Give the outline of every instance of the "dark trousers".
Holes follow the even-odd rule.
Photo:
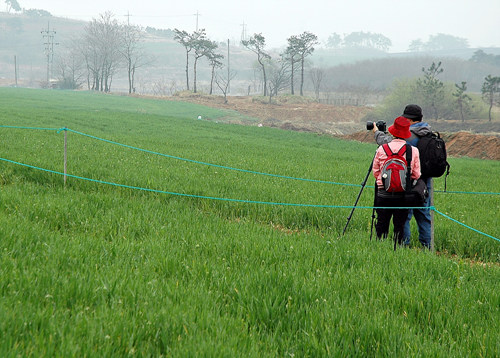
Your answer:
[[[394,228],[394,239],[398,244],[402,243],[404,235],[404,228],[408,215],[408,209],[376,209],[377,215],[377,220],[375,226],[377,237],[379,239],[387,237],[389,229],[391,219],[392,217]],[[384,206],[383,204],[378,206]]]
[[[389,198],[385,198],[378,195],[383,193],[377,193],[375,200],[375,207],[388,207],[385,209],[376,209],[377,216],[377,220],[375,224],[376,233],[378,239],[386,238],[388,234],[391,218],[392,218],[394,229],[394,239],[395,243],[402,244],[404,236],[404,230],[406,221],[408,217],[409,209],[393,209],[389,207],[405,207],[404,201],[393,197]]]

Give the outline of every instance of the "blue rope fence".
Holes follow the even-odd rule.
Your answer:
[[[242,203],[268,205],[302,207],[325,208],[348,209],[352,209],[356,208],[361,209],[405,209],[409,207],[383,207],[361,206],[337,205],[311,204],[272,202],[249,200],[215,197],[189,194],[146,188],[121,184],[83,177],[59,172],[26,164],[3,158],[0,158],[0,160],[9,163],[26,167],[37,170],[59,175],[64,175],[73,178],[101,184],[108,185],[135,190],[186,197],[221,201]],[[473,228],[454,219],[437,210],[434,206],[429,207],[429,209],[434,211],[444,217],[473,231],[482,235],[500,242],[500,239],[494,237],[490,235]],[[427,209],[424,207],[412,207],[412,209]]]
[[[454,219],[443,213],[435,209],[434,210],[435,212],[440,215],[462,226],[466,228],[482,235],[490,238],[500,242],[500,239],[497,238],[485,233],[471,227],[458,221],[459,220]]]
[[[389,207],[357,206],[335,205],[311,204],[289,203],[259,201],[216,197],[180,193],[121,184],[94,179],[59,172],[18,162],[0,157],[1,161],[59,175],[92,182],[135,190],[186,197],[221,201],[254,204],[321,208],[352,209],[356,208],[361,209],[388,209]],[[10,126],[0,125],[0,127],[6,128],[48,130],[53,130],[58,132],[67,131],[97,140],[152,154],[193,163],[212,166],[219,168],[261,175],[265,175],[274,177],[320,183],[339,185],[362,187],[362,185],[340,183],[328,181],[300,178],[266,173],[229,167],[169,155],[127,145],[104,139],[66,128],[48,128],[30,127]],[[500,242],[500,239],[497,238],[473,228],[454,219],[439,211],[434,207],[430,207],[429,209],[446,218],[464,227],[484,236]],[[445,192],[447,193],[500,195],[500,193],[472,192],[458,192]],[[405,209],[408,207],[390,207],[392,209]],[[413,207],[413,209],[427,209],[424,207]],[[365,186],[372,188],[374,186]]]
[[[204,162],[161,153],[148,150],[112,141],[87,134],[66,128],[63,128],[58,131],[68,130],[66,131],[85,136],[97,140],[116,145],[131,149],[140,151],[151,154],[184,161],[223,169],[237,171],[247,173],[267,176],[279,178],[312,182],[329,184],[360,187],[362,185],[356,184],[350,184],[328,181],[287,176],[267,173],[243,169],[220,165]]]
[[[60,128],[50,128],[32,127],[14,126],[0,125],[0,127],[6,128],[19,129],[48,130],[57,131],[57,133],[64,131],[70,132],[96,140],[115,145],[147,153],[164,157],[207,166],[253,174],[293,180],[329,184],[354,187],[362,187],[362,184],[356,184],[336,182],[323,180],[303,178],[274,174],[226,166],[210,163],[194,160],[153,151],[128,145],[80,132],[66,127]],[[434,192],[453,194],[491,195],[500,195],[500,192],[477,192],[455,191],[441,191],[435,190]],[[374,185],[365,185],[366,188],[374,188]]]
[[[182,193],[153,189],[116,183],[95,179],[63,173],[56,171],[18,162],[0,157],[0,161],[4,161],[13,164],[58,175],[64,175],[73,178],[92,182],[102,184],[124,188],[171,195],[194,198],[233,202],[255,204],[260,204],[282,206],[311,207],[318,208],[341,208],[350,209],[354,208],[365,209],[371,209],[375,208],[382,209],[407,209],[407,207],[382,207],[360,206],[338,205],[314,204],[287,203],[281,202],[272,202],[248,200],[240,199],[224,198],[191,194]],[[414,209],[427,209],[427,207],[411,207]],[[434,211],[434,206],[430,208]]]

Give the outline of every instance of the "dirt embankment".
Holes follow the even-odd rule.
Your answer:
[[[494,135],[474,134],[467,132],[457,132],[455,133],[443,133],[441,137],[445,140],[448,155],[454,157],[461,157],[465,156],[475,158],[483,159],[500,160],[500,137]],[[374,141],[374,135],[372,131],[364,131],[355,133],[345,136],[348,139],[373,143]]]
[[[219,96],[210,96],[188,94],[169,98],[175,100],[182,100],[217,108],[232,110],[249,117],[243,119],[239,116],[229,116],[218,121],[228,123],[236,123],[244,125],[256,125],[280,128],[286,130],[307,131],[329,135],[340,136],[347,139],[374,143],[373,132],[366,130],[366,123],[361,120],[373,109],[366,107],[342,106],[335,106],[317,103],[297,96],[289,97],[279,97],[278,102],[273,97],[273,104],[268,103],[268,99],[242,96],[234,96],[228,97],[228,103],[224,103],[223,98]],[[433,129],[439,131],[446,142],[448,155],[458,157],[465,156],[483,159],[500,160],[500,121],[496,120],[492,122],[476,120],[463,123],[459,121],[447,121],[442,120],[430,123]]]

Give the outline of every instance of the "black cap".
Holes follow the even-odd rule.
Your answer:
[[[414,119],[421,120],[423,116],[421,107],[415,104],[410,104],[406,106],[404,110],[403,117],[410,119]]]

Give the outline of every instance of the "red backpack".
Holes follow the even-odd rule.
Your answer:
[[[388,144],[383,144],[382,146],[388,158],[384,161],[381,171],[382,180],[384,187],[387,192],[404,192],[411,189],[410,179],[411,171],[411,164],[412,150],[410,145],[406,144],[401,147],[397,153],[393,153]],[[404,155],[406,151],[406,157]]]

